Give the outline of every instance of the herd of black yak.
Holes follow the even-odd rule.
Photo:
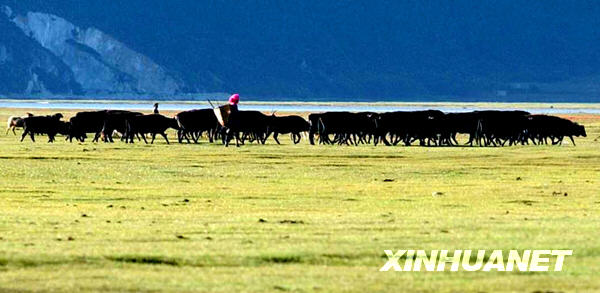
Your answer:
[[[197,143],[200,137],[206,136],[211,143],[220,140],[226,147],[234,138],[238,146],[246,141],[264,144],[271,135],[279,145],[279,134],[290,134],[294,144],[300,142],[303,133],[307,133],[310,143],[343,145],[374,144],[396,145],[400,143],[408,146],[417,142],[422,146],[450,146],[459,145],[456,136],[460,134],[468,135],[467,145],[496,146],[523,144],[561,144],[565,137],[569,137],[574,144],[573,136],[587,136],[584,126],[563,118],[546,115],[533,115],[524,111],[502,111],[494,110],[457,113],[445,113],[437,110],[415,111],[400,111],[380,113],[368,112],[330,112],[310,114],[307,120],[300,116],[285,116],[267,115],[258,111],[236,111],[231,113],[224,127],[219,123],[212,108],[180,112],[173,118],[157,114],[149,114],[120,110],[108,110],[80,112],[65,122],[61,113],[45,116],[10,117],[9,128],[23,127],[22,141],[28,134],[34,142],[34,134],[46,134],[52,142],[57,134],[65,135],[66,140],[84,142],[88,134],[93,134],[93,141],[113,142],[113,136],[118,133],[121,140],[132,144],[137,139],[146,142],[148,135],[153,142],[158,133],[168,142],[166,130],[172,128],[176,130],[179,142]]]

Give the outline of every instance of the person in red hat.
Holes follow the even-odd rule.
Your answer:
[[[236,111],[238,110],[237,106],[239,102],[240,98],[239,99],[239,94],[235,93],[237,94],[232,94],[229,98],[229,104],[231,107],[232,111]]]

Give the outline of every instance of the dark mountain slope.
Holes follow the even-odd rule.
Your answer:
[[[536,92],[545,88],[553,88],[552,94],[565,94],[564,88],[547,86],[600,75],[600,4],[594,1],[305,1],[194,1],[130,0],[126,1],[78,0],[49,1],[39,0],[0,0],[18,11],[41,11],[58,15],[82,27],[94,27],[127,44],[130,48],[147,56],[165,68],[168,73],[184,81],[183,92],[239,91],[257,96],[396,98],[435,95],[470,96]],[[568,94],[598,96],[597,88],[588,91]]]

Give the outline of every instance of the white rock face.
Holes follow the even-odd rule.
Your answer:
[[[142,93],[173,94],[179,92],[183,86],[183,83],[168,75],[164,69],[147,57],[132,50],[122,43],[99,30],[94,28],[83,29],[58,16],[35,12],[29,12],[25,15],[14,15],[9,8],[5,8],[4,13],[28,36],[32,38],[59,58],[71,68],[77,81],[87,93]]]
[[[44,94],[49,94],[49,93],[46,89],[43,83],[38,80],[38,75],[34,73],[33,72],[32,77],[32,78],[28,83],[27,87],[25,91],[25,94],[39,93]]]

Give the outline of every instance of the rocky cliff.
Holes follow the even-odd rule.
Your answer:
[[[165,94],[170,95],[180,92],[184,83],[169,75],[165,69],[147,57],[130,49],[123,43],[95,28],[82,28],[56,15],[37,12],[15,13],[9,6],[4,6],[0,18],[3,32],[8,31],[0,38],[0,66],[9,70],[26,71],[3,79],[6,87],[12,92],[33,93],[56,93],[97,94],[108,93]],[[29,64],[16,64],[17,59]]]
[[[60,93],[73,94],[82,94],[83,92],[80,85],[76,82],[72,70],[52,53],[37,43],[33,41],[11,22],[0,12],[0,48],[0,93],[4,94],[9,93],[18,93],[27,95],[36,94]],[[8,14],[11,10],[4,9]]]

